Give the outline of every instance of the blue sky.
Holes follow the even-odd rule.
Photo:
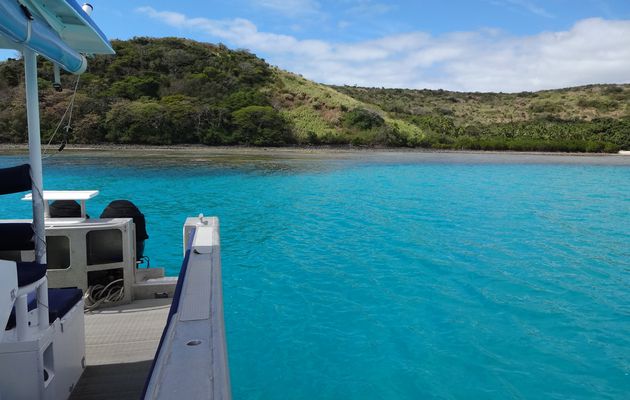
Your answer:
[[[234,0],[230,1],[92,0],[92,4],[96,7],[95,18],[113,38],[126,38],[136,35],[169,35],[164,26],[156,26],[134,10],[147,5],[159,11],[170,11],[182,13],[191,18],[198,17],[219,20],[242,18],[250,20],[262,31],[291,34],[301,39],[318,39],[344,41],[357,41],[373,39],[388,35],[413,31],[424,31],[435,35],[457,31],[473,31],[486,28],[500,29],[515,35],[535,34],[544,31],[557,31],[570,29],[576,21],[593,17],[609,19],[630,19],[630,1],[626,0],[424,0],[408,1],[347,0],[326,1],[322,0]],[[183,33],[170,28],[170,34]]]
[[[231,1],[93,0],[95,20],[109,37],[124,39],[136,36],[180,36],[208,42],[222,42],[233,48],[246,48],[276,65],[320,82],[374,86],[484,91],[509,91],[534,90],[594,83],[628,83],[630,77],[630,0],[447,0],[387,1],[373,0],[235,0]]]

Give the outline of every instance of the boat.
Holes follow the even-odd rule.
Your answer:
[[[19,50],[24,62],[29,152],[28,162],[0,170],[0,194],[25,193],[22,200],[32,202],[32,220],[0,220],[0,325],[5,328],[0,333],[0,399],[138,398],[151,399],[231,399],[231,393],[223,312],[219,219],[198,214],[183,221],[182,238],[183,261],[178,278],[165,276],[164,268],[145,267],[144,242],[147,238],[144,215],[130,200],[113,201],[97,218],[88,216],[87,202],[100,194],[97,189],[74,191],[44,190],[38,95],[37,58],[42,57],[53,63],[54,89],[61,90],[60,72],[79,75],[85,71],[93,55],[115,55],[112,45],[91,17],[93,7],[89,4],[80,5],[73,0],[0,0],[0,48]]]

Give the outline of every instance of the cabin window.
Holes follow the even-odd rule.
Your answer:
[[[68,237],[64,236],[46,236],[46,252],[48,269],[65,269],[70,267],[70,241]]]
[[[110,229],[108,230],[98,230],[87,232],[86,239],[87,263],[89,265],[97,265],[123,262],[123,247],[122,232],[117,229]]]

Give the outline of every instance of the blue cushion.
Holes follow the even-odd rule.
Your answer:
[[[52,288],[48,290],[49,308],[49,320],[52,324],[57,318],[63,318],[77,302],[81,300],[83,294],[81,289],[75,288]],[[16,325],[15,308],[14,307],[4,330],[12,330]],[[34,310],[37,306],[35,298],[28,302],[28,311]]]
[[[49,318],[51,322],[58,318],[61,319],[81,300],[83,293],[81,289],[75,288],[56,288],[48,290],[49,310]]]
[[[41,264],[34,262],[17,262],[18,286],[21,287],[26,286],[35,282],[45,276],[47,267],[46,264]]]
[[[31,224],[27,223],[2,223],[0,226],[0,251],[25,250],[34,250],[35,247],[33,238],[34,234]]]
[[[0,195],[6,194],[17,193],[31,190],[32,187],[30,173],[30,164],[24,164],[19,166],[0,169]]]

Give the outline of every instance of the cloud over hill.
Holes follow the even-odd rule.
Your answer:
[[[157,10],[151,7],[140,7],[138,12],[184,31],[202,32],[211,40],[218,40],[265,55],[270,62],[322,83],[381,87],[436,88],[461,91],[500,91],[507,92],[530,91],[596,83],[630,83],[630,47],[626,44],[630,33],[630,20],[587,19],[579,21],[566,31],[547,32],[526,36],[512,36],[500,30],[490,29],[434,35],[419,31],[380,37],[373,40],[353,42],[335,42],[316,39],[300,39],[291,35],[262,31],[250,20],[240,18],[221,20],[187,16],[181,13]]]

